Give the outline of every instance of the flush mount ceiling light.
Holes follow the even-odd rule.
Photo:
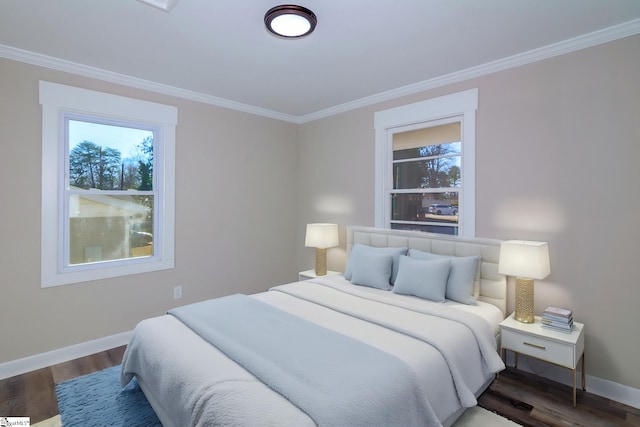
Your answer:
[[[278,36],[286,38],[299,38],[307,35],[314,31],[317,23],[317,19],[314,13],[310,10],[304,7],[295,5],[282,5],[271,8],[265,15],[264,20],[267,29],[272,33]]]

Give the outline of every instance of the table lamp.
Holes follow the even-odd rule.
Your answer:
[[[515,310],[515,319],[524,323],[534,323],[534,279],[543,279],[549,275],[550,271],[550,266],[548,250],[548,244],[544,242],[510,240],[501,242],[498,272],[502,274],[516,277]]]
[[[323,276],[327,274],[326,257],[327,248],[337,246],[339,243],[338,232],[338,224],[318,223],[307,224],[306,231],[305,246],[316,248],[315,274],[318,276]]]

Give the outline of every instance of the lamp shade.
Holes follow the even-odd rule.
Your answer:
[[[548,244],[544,242],[509,240],[501,243],[500,251],[499,266],[498,270],[500,274],[539,280],[543,279],[550,274],[550,265],[548,249]]]
[[[325,248],[333,247],[339,245],[338,228],[337,224],[321,223],[313,223],[307,225],[306,230],[305,245],[306,247]]]

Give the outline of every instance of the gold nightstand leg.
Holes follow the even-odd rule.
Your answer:
[[[583,391],[586,391],[586,384],[585,365],[585,355],[583,351],[582,358],[582,387]]]
[[[586,386],[585,363],[585,356],[583,351],[581,358],[582,367],[581,365],[581,376],[582,390],[586,392]],[[577,366],[573,370],[573,404],[575,408],[577,405],[577,399],[576,395],[577,383],[576,385],[577,379],[576,380],[577,372]]]
[[[573,372],[573,403],[574,409],[577,405],[576,390],[576,370],[574,367]]]

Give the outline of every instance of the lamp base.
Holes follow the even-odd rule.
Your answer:
[[[535,320],[534,315],[534,280],[525,278],[517,277],[516,280],[515,309],[515,319],[524,323],[534,323]]]
[[[327,250],[326,248],[316,248],[316,252],[315,271],[316,276],[326,276],[327,272],[326,258]]]

